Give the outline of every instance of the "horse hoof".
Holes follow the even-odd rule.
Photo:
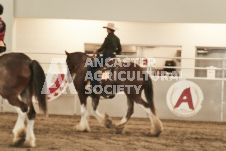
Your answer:
[[[105,122],[105,127],[107,128],[111,128],[112,126],[112,121],[110,119],[106,119]]]
[[[116,129],[115,134],[122,134],[123,129]]]
[[[159,137],[162,132],[161,130],[158,131],[154,130],[150,130],[152,131],[148,134],[151,136],[155,137]]]
[[[105,113],[104,124],[106,128],[111,128],[113,124],[113,123],[108,114]]]
[[[155,120],[154,128],[151,129],[151,135],[157,137],[161,134],[163,130],[163,126],[161,121],[160,121],[158,117],[156,117]]]
[[[20,129],[17,134],[15,134],[13,141],[13,145],[16,146],[21,146],[25,141],[26,134],[25,129]]]
[[[29,141],[25,141],[24,146],[29,147],[33,147],[31,148],[36,147],[35,140],[31,140]]]
[[[76,126],[72,129],[75,130],[79,132],[90,132],[90,128],[88,127],[86,127],[79,125]]]
[[[18,139],[14,139],[13,142],[13,146],[17,147],[22,146],[22,145],[25,141],[25,138],[16,138]]]
[[[116,134],[122,134],[124,127],[125,126],[119,125],[117,126],[115,126]]]

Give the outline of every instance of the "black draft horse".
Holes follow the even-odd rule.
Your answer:
[[[87,99],[88,95],[92,97],[92,113],[101,124],[108,128],[115,128],[116,133],[121,133],[134,111],[134,102],[140,105],[147,113],[150,119],[151,123],[151,129],[150,134],[153,136],[159,136],[162,131],[163,131],[163,127],[161,122],[156,113],[153,100],[153,91],[152,82],[150,76],[145,72],[143,70],[137,63],[135,67],[133,63],[126,67],[122,66],[115,66],[112,77],[114,77],[114,74],[120,74],[120,72],[126,73],[136,71],[134,72],[139,72],[146,73],[147,80],[136,80],[144,78],[144,74],[137,75],[133,75],[135,76],[133,80],[128,79],[126,74],[119,75],[125,80],[116,79],[112,80],[101,80],[100,82],[102,87],[108,85],[108,88],[112,88],[113,85],[118,86],[124,86],[124,91],[127,97],[127,101],[128,107],[127,113],[117,125],[113,123],[110,118],[107,114],[103,115],[98,112],[97,107],[99,103],[100,96],[104,96],[105,92],[98,94],[90,94],[92,95],[87,94],[86,86],[87,82],[85,79],[87,71],[86,67],[86,63],[87,59],[92,59],[84,53],[79,52],[71,53],[65,52],[67,56],[66,61],[71,76],[75,87],[78,93],[81,105],[81,120],[79,125],[75,128],[79,131],[91,131],[89,126],[87,116],[88,118],[88,113],[86,107]],[[143,100],[141,96],[142,90],[144,90],[147,102]],[[139,87],[139,90],[135,89],[135,87]],[[130,85],[132,87],[126,87]],[[129,92],[128,88],[130,88]]]
[[[33,130],[34,122],[36,115],[32,101],[33,95],[38,100],[40,109],[47,115],[47,111],[46,94],[45,95],[46,88],[43,87],[45,80],[45,76],[44,72],[42,68],[38,62],[29,58],[29,57],[22,53],[8,53],[0,56],[0,95],[10,103],[16,110],[18,114],[18,118],[13,130],[14,137],[13,142],[14,146],[19,146],[23,144],[27,145],[31,147],[35,147],[35,136]],[[25,122],[27,119],[27,126],[25,130]]]

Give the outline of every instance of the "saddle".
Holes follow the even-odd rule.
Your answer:
[[[106,81],[108,81],[111,75],[114,75],[112,74],[117,66],[116,64],[115,66],[115,62],[119,59],[115,58],[111,58],[111,60],[110,58],[104,67],[100,67],[95,70],[98,71],[103,75],[101,75],[101,79],[102,80],[98,81],[99,85],[105,86]],[[115,97],[115,94],[107,94],[103,92],[101,95],[102,96],[106,99],[107,97],[107,99],[111,99]]]
[[[105,67],[100,67],[96,69],[96,71],[100,71],[102,74],[102,80],[106,80],[109,79],[110,73],[110,72],[113,73],[115,68],[116,68],[115,62],[119,59],[116,58],[112,58],[108,60],[108,62],[103,66]]]

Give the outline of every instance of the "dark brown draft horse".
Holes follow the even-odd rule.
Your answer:
[[[115,74],[124,73],[120,75],[123,80],[121,80],[118,78],[112,81],[108,80],[101,80],[101,87],[108,85],[108,88],[114,88],[111,86],[124,86],[124,91],[127,97],[128,108],[127,113],[118,124],[114,124],[111,120],[107,114],[103,115],[98,112],[97,107],[99,103],[99,97],[105,95],[105,92],[98,94],[92,94],[90,95],[86,93],[87,91],[85,88],[87,82],[85,78],[87,71],[85,65],[88,58],[91,58],[84,53],[78,52],[73,53],[69,53],[65,50],[67,57],[66,61],[72,78],[80,100],[81,106],[81,120],[79,125],[75,128],[79,131],[90,131],[90,129],[87,118],[88,114],[86,107],[87,99],[88,95],[92,97],[92,113],[101,124],[108,128],[115,128],[117,133],[121,133],[134,111],[134,102],[140,105],[147,113],[150,119],[151,123],[151,129],[150,134],[153,136],[159,136],[163,130],[163,126],[156,113],[153,100],[153,93],[152,82],[150,78],[146,72],[142,72],[144,70],[140,66],[136,65],[135,67],[133,63],[126,67],[122,66],[116,66],[113,73],[112,78]],[[125,73],[129,71],[131,72],[135,71],[146,73],[147,79],[143,81],[145,75],[141,74],[139,78],[136,74],[133,80],[125,78],[128,76]],[[141,96],[142,90],[144,90],[147,102],[143,100]],[[141,78],[142,80],[136,80]],[[118,92],[116,90],[114,94]],[[139,88],[138,90],[134,87]],[[131,89],[128,91],[129,87]]]
[[[0,95],[10,103],[16,110],[18,114],[18,118],[13,130],[14,138],[12,143],[16,146],[22,145],[23,143],[31,147],[35,147],[35,136],[33,130],[34,122],[36,115],[32,101],[32,97],[35,96],[39,103],[40,109],[47,115],[47,108],[46,97],[45,93],[46,89],[43,86],[45,80],[45,76],[44,72],[42,68],[38,62],[29,58],[29,57],[24,54],[20,53],[9,53],[1,56],[0,59]],[[27,119],[27,126],[25,130],[25,122]]]

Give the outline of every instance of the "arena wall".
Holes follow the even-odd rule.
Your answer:
[[[167,94],[170,88],[174,83],[178,82],[178,80],[172,80],[166,81],[160,79],[156,81],[153,81],[154,89],[154,100],[157,111],[157,113],[161,119],[189,120],[196,121],[210,121],[221,122],[226,121],[226,103],[224,98],[222,101],[222,90],[220,86],[223,82],[220,80],[208,80],[186,79],[193,82],[197,84],[201,89],[203,93],[204,98],[200,103],[200,109],[194,115],[190,116],[183,116],[176,114],[169,108],[169,104],[167,102]],[[48,103],[49,110],[49,114],[74,115],[80,115],[80,104],[79,99],[77,94],[73,95],[67,88],[67,94],[63,94],[58,98]],[[127,108],[127,97],[122,93],[118,93],[115,98],[111,99],[101,99],[100,103],[98,108],[101,113],[107,113],[113,117],[122,117],[126,114]],[[139,117],[143,118],[147,117],[147,116],[143,109],[135,103],[135,111],[132,117]],[[3,101],[3,112],[14,112],[14,109],[9,105],[8,105],[7,101]],[[88,98],[88,104],[87,106],[89,111],[91,111],[91,98]],[[38,106],[35,102],[36,110],[39,111]],[[145,98],[144,93],[141,97]],[[226,89],[224,87],[224,96]],[[208,86],[205,84],[208,83]]]

